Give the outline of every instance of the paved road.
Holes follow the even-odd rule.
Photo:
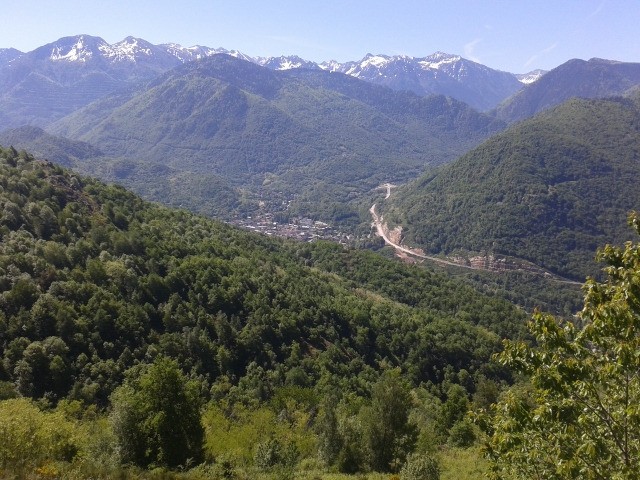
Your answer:
[[[397,250],[421,258],[436,262],[436,263],[470,269],[476,269],[475,267],[468,265],[461,264],[449,261],[436,257],[424,255],[404,247],[393,242],[389,239],[384,230],[382,221],[382,217],[377,215],[376,210],[376,204],[373,204],[369,211],[370,211],[379,236],[380,236],[384,239],[386,244],[392,246]],[[388,193],[387,197],[388,199],[389,192]]]
[[[372,216],[378,235],[384,239],[385,243],[393,247],[397,250],[419,258],[429,260],[442,265],[445,265],[476,270],[486,270],[472,266],[448,261],[441,258],[430,256],[419,253],[395,243],[389,239],[384,230],[383,222],[383,218],[376,213],[376,204],[374,203],[369,210]],[[563,278],[553,274],[547,273],[546,275],[560,283],[565,283],[578,285],[582,285],[582,283]],[[388,183],[380,186],[387,188],[387,193],[385,197],[385,200],[389,198],[393,185]]]

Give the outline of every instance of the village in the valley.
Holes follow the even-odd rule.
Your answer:
[[[273,213],[263,213],[235,219],[229,223],[236,225],[249,230],[259,232],[271,236],[275,236],[289,238],[308,242],[318,240],[331,240],[343,244],[345,244],[352,240],[352,235],[340,232],[327,223],[319,221],[315,221],[309,218],[292,218],[286,223],[281,223],[275,220]]]

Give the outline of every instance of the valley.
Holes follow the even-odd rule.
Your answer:
[[[439,170],[431,172],[396,192],[385,205],[384,214],[390,228],[400,225],[407,240],[431,253],[454,255],[456,251],[484,252],[523,259],[555,274],[577,281],[597,273],[596,268],[585,268],[591,261],[598,246],[610,242],[620,243],[629,239],[625,224],[628,213],[640,205],[640,199],[632,179],[638,173],[637,160],[640,149],[638,123],[640,113],[637,94],[629,97],[594,100],[572,99],[557,107],[511,127]]]
[[[636,479],[639,463],[640,317],[640,63],[571,59],[551,69],[516,74],[484,66],[472,54],[481,39],[464,44],[469,57],[439,52],[424,56],[370,54],[353,61],[311,61],[295,55],[251,56],[236,50],[153,42],[130,36],[115,44],[92,35],[75,35],[42,45],[34,50],[0,49],[0,439],[0,478],[80,478],[318,480],[475,480],[479,478],[613,478]]]

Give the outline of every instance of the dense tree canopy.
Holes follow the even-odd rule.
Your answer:
[[[409,413],[412,402],[408,385],[401,379],[398,371],[390,371],[385,373],[373,387],[371,405],[367,418],[366,431],[372,469],[379,471],[392,471],[397,470],[404,464],[407,454],[413,450],[417,432],[415,426],[409,422]]]
[[[322,467],[347,472],[399,470],[407,455],[437,442],[446,443],[451,422],[440,420],[452,403],[465,409],[474,390],[510,381],[510,373],[491,359],[504,335],[516,338],[522,335],[523,313],[508,303],[430,269],[404,266],[369,252],[359,252],[325,242],[303,244],[256,235],[191,214],[146,203],[121,188],[84,178],[14,149],[0,149],[0,355],[0,428],[11,428],[11,415],[30,425],[31,419],[60,419],[65,438],[38,431],[33,453],[22,460],[5,448],[0,469],[54,476],[62,464],[77,476],[114,478],[123,462],[145,467],[179,468],[204,460],[203,469],[215,468],[220,477],[237,468],[276,476],[306,461],[322,462]],[[34,429],[19,429],[11,444],[24,450]],[[415,456],[415,468],[437,471],[432,459]],[[460,386],[455,402],[449,399],[454,383]],[[439,424],[440,435],[430,433]]]
[[[148,204],[122,189],[83,178],[10,149],[2,151],[0,186],[0,341],[3,355],[0,379],[10,381],[21,395],[57,401],[64,397],[104,405],[128,368],[163,355],[176,359],[184,371],[204,382],[206,391],[214,384],[229,382],[249,398],[265,400],[282,384],[309,386],[337,382],[349,389],[367,391],[371,374],[382,361],[404,368],[412,382],[441,381],[444,367],[504,375],[485,366],[492,352],[500,348],[497,332],[518,335],[522,314],[505,302],[482,294],[441,274],[403,267],[369,254],[353,252],[328,244],[303,245],[254,235],[197,216]]]
[[[608,242],[622,243],[630,238],[624,225],[628,212],[640,206],[637,160],[640,154],[640,97],[636,97],[595,100],[573,99],[549,111],[515,125],[449,164],[396,191],[384,206],[385,219],[402,224],[407,243],[419,246],[429,252],[473,256],[489,253],[516,257],[581,282],[589,275],[597,274],[593,259],[596,249]]]

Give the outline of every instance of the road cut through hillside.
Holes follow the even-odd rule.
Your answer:
[[[376,213],[376,204],[374,203],[369,210],[373,220],[373,226],[375,226],[378,236],[382,237],[386,244],[392,246],[397,252],[401,252],[415,257],[431,261],[438,264],[475,270],[492,271],[491,269],[478,267],[473,265],[446,260],[438,257],[430,256],[412,249],[403,246],[389,238],[386,227],[383,220],[383,216]],[[570,280],[545,271],[539,274],[544,275],[560,283],[565,283],[569,284],[582,285],[582,283]],[[386,183],[377,188],[386,188],[386,193],[385,200],[389,198],[391,194],[391,188],[396,186],[389,183]]]

